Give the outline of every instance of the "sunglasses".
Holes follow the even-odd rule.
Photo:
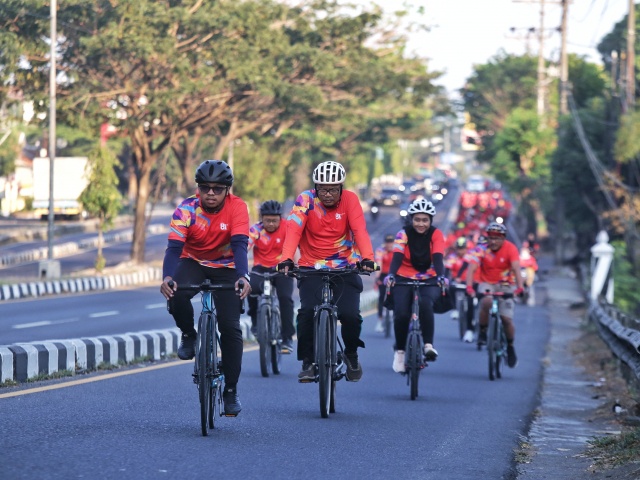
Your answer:
[[[317,188],[317,193],[321,195],[325,195],[330,194],[333,196],[337,195],[340,191],[340,187],[335,187],[331,188]]]
[[[226,191],[227,187],[223,186],[198,185],[198,188],[201,194],[206,194],[210,192],[208,191],[213,191],[214,195],[219,195]]]

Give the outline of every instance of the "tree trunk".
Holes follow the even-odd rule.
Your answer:
[[[136,264],[144,264],[146,233],[146,206],[150,192],[150,168],[145,168],[137,175],[137,190],[138,194],[135,201],[134,224],[131,252],[131,259]]]

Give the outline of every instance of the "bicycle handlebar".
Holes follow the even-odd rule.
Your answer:
[[[282,272],[261,272],[253,271],[249,274],[251,275],[255,275],[266,279],[275,278],[273,277],[284,275],[284,273]]]
[[[187,290],[207,292],[215,291],[230,290],[235,290],[235,284],[213,284],[208,279],[200,284],[196,284],[178,285],[177,289],[178,291]],[[244,280],[240,280],[239,285],[241,291],[244,287]],[[172,281],[169,281],[168,284],[172,289],[176,282]]]
[[[366,271],[357,266],[351,266],[353,267],[341,268],[329,268],[331,267],[316,269],[311,268],[302,270],[298,266],[288,272],[287,275],[291,276],[298,279],[307,276],[327,275],[331,277],[335,277],[352,273],[355,273],[361,275],[369,275],[374,272]]]
[[[501,297],[505,299],[515,298],[515,297],[514,293],[510,292],[491,292],[487,291],[483,293],[478,291],[477,296],[480,298],[488,296],[492,296]]]

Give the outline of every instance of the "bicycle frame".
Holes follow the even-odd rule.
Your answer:
[[[281,274],[272,272],[253,272],[252,274],[263,278],[263,291],[259,297],[257,314],[258,318],[257,331],[258,329],[258,339],[260,351],[260,365],[262,377],[269,377],[269,367],[275,375],[280,373],[281,348],[281,332],[279,304],[272,281],[274,277]]]
[[[509,299],[514,297],[513,293],[501,292],[487,292],[483,294],[479,294],[479,298],[489,296],[493,299],[489,311],[489,322],[487,330],[488,371],[490,380],[494,380],[502,377],[502,367],[506,354],[507,341],[502,320],[499,311],[499,298]]]

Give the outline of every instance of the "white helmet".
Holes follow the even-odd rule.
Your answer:
[[[314,184],[344,184],[346,177],[346,173],[344,167],[339,163],[332,161],[328,161],[321,163],[314,169],[312,177]]]
[[[418,198],[411,203],[407,211],[411,215],[418,213],[424,213],[429,215],[433,217],[436,213],[436,209],[432,203],[424,198]]]

